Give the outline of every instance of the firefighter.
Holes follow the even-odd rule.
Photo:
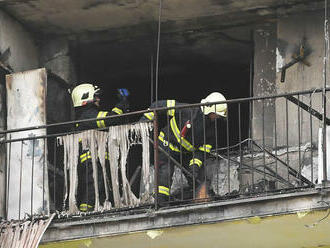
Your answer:
[[[227,103],[217,104],[213,104],[212,102],[226,101],[225,97],[219,92],[213,92],[204,99],[201,100],[201,103],[210,103],[210,105],[192,108],[172,109],[162,112],[158,112],[160,119],[165,115],[168,121],[166,127],[160,127],[159,140],[159,145],[173,158],[178,162],[182,161],[182,165],[190,172],[190,178],[186,172],[186,177],[191,188],[195,189],[194,198],[208,198],[207,185],[203,177],[201,177],[205,160],[209,157],[210,152],[215,142],[215,125],[214,121],[217,119],[224,120],[227,118]],[[159,156],[158,193],[158,202],[160,206],[166,206],[169,204],[170,190],[174,168],[174,162],[168,158],[166,154],[160,151]],[[185,103],[180,103],[173,100],[161,100],[157,102],[157,107],[172,107],[182,105]],[[144,114],[143,120],[154,120],[154,114],[152,111]],[[149,107],[151,109],[156,107],[156,102]]]
[[[128,111],[129,106],[128,99],[129,93],[127,89],[119,89],[118,94],[120,101],[111,111],[100,110],[101,91],[99,87],[95,85],[86,83],[77,86],[73,89],[71,95],[75,111],[75,119],[78,120],[103,118],[109,116],[116,115],[120,115]],[[92,164],[90,150],[83,150],[80,144],[80,151],[78,171],[78,203],[80,211],[90,211],[94,209],[95,196]],[[111,125],[121,124],[124,122],[124,118],[110,118],[103,120],[98,120],[91,122],[83,122],[76,125],[76,130],[79,131],[97,128],[104,128]],[[105,198],[104,185],[101,166],[98,161],[98,168],[99,190],[101,203]]]

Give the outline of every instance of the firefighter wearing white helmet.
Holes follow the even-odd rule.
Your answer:
[[[214,104],[217,102],[226,100],[222,93],[214,92],[201,101],[210,105],[206,104],[201,107],[187,108],[170,108],[182,105],[186,105],[186,103],[180,103],[174,100],[161,100],[151,105],[149,109],[165,107],[169,108],[162,111],[157,111],[159,119],[164,119],[168,121],[159,133],[159,144],[161,148],[159,153],[158,190],[158,202],[160,206],[167,206],[170,201],[170,186],[172,183],[172,178],[175,164],[172,160],[168,158],[168,153],[175,161],[182,161],[182,166],[187,170],[181,170],[185,175],[190,187],[195,190],[193,198],[196,199],[207,198],[209,193],[213,193],[209,190],[211,181],[203,173],[204,164],[216,142],[215,119],[221,118],[224,119],[227,115],[227,103]],[[154,120],[154,112],[147,112],[141,120]],[[161,151],[165,150],[167,154]]]
[[[201,103],[211,103],[210,105],[202,106],[201,107],[202,110],[205,116],[211,113],[214,113],[221,116],[226,118],[227,116],[227,105],[226,103],[214,104],[216,102],[226,101],[226,99],[221,93],[217,92],[213,92],[204,99],[201,100]]]
[[[94,103],[92,102],[96,101],[96,97],[99,95],[100,91],[99,87],[88,83],[83,83],[85,84],[81,84],[74,88],[71,94],[72,99],[74,107],[80,107],[88,104],[89,103]]]
[[[128,111],[129,106],[128,99],[129,93],[127,89],[118,89],[118,94],[119,100],[118,104],[109,111],[100,109],[101,91],[99,87],[95,85],[89,83],[85,83],[77,86],[72,90],[71,94],[73,105],[75,108],[76,116],[76,120],[88,119],[95,118],[102,118],[113,115],[120,115]],[[122,120],[118,118],[113,118],[115,119],[97,120],[94,122],[84,122],[77,125],[79,130],[83,130],[91,128],[103,128],[112,125],[117,124],[121,124]]]
[[[75,109],[75,120],[96,119],[93,121],[80,123],[76,124],[76,130],[80,131],[89,129],[102,128],[117,124],[121,124],[126,120],[123,118],[100,119],[109,116],[116,115],[120,115],[128,111],[129,104],[128,103],[128,99],[129,93],[127,89],[118,89],[118,94],[119,100],[118,104],[110,110],[100,110],[101,91],[98,86],[89,83],[85,83],[77,86],[72,90],[71,94],[73,105]],[[80,211],[91,211],[94,207],[95,197],[95,193],[93,175],[92,157],[89,150],[83,150],[80,144],[79,156],[78,179],[78,203]],[[101,165],[98,161],[98,168],[99,190],[100,202],[104,202],[105,198],[104,185]],[[107,154],[105,159],[108,159]],[[110,201],[113,199],[106,199]]]

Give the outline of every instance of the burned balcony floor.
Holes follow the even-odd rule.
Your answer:
[[[267,219],[271,216],[286,216],[295,215],[299,223],[299,228],[306,230],[314,230],[304,226],[304,224],[312,226],[318,221],[326,215],[326,211],[320,212],[319,217],[306,220],[300,220],[309,213],[317,213],[317,211],[328,208],[327,202],[330,200],[329,192],[324,190],[322,194],[317,190],[311,189],[299,192],[291,193],[286,193],[271,195],[259,195],[259,197],[254,197],[242,199],[236,199],[173,207],[156,210],[151,208],[137,209],[132,209],[120,212],[94,214],[79,216],[69,216],[55,219],[43,237],[42,243],[46,244],[51,241],[54,246],[56,241],[64,241],[88,238],[90,243],[94,242],[93,238],[109,236],[121,234],[128,234],[134,232],[138,232],[152,230],[160,230],[160,232],[167,232],[168,228],[174,228],[179,231],[178,227],[182,226],[207,224],[216,223],[227,223],[226,226],[238,219],[256,224],[262,223],[263,218],[267,223]],[[257,241],[261,236],[257,235],[256,237]],[[197,247],[193,243],[191,247]]]

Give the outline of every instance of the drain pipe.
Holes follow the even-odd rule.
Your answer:
[[[324,83],[322,91],[322,98],[323,120],[322,140],[323,166],[323,176],[322,187],[326,187],[328,183],[327,174],[327,138],[326,107],[326,98],[327,76],[327,66],[328,62],[329,42],[328,21],[328,2],[329,1],[325,0],[325,10],[324,31],[324,54],[323,69],[323,73]]]

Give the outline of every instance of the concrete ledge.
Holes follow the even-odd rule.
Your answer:
[[[326,209],[327,205],[319,201],[330,201],[330,192],[326,190],[322,191],[312,189],[299,192],[258,197],[218,202],[212,202],[204,204],[187,205],[187,206],[163,209],[156,211],[152,209],[145,210],[141,213],[134,214],[130,211],[114,214],[103,214],[90,216],[82,218],[73,218],[65,220],[55,220],[51,225],[43,236],[42,243],[69,240],[94,237],[108,236],[154,229],[158,229],[170,227],[227,221],[257,216],[261,217],[266,216],[281,215],[303,211]]]

